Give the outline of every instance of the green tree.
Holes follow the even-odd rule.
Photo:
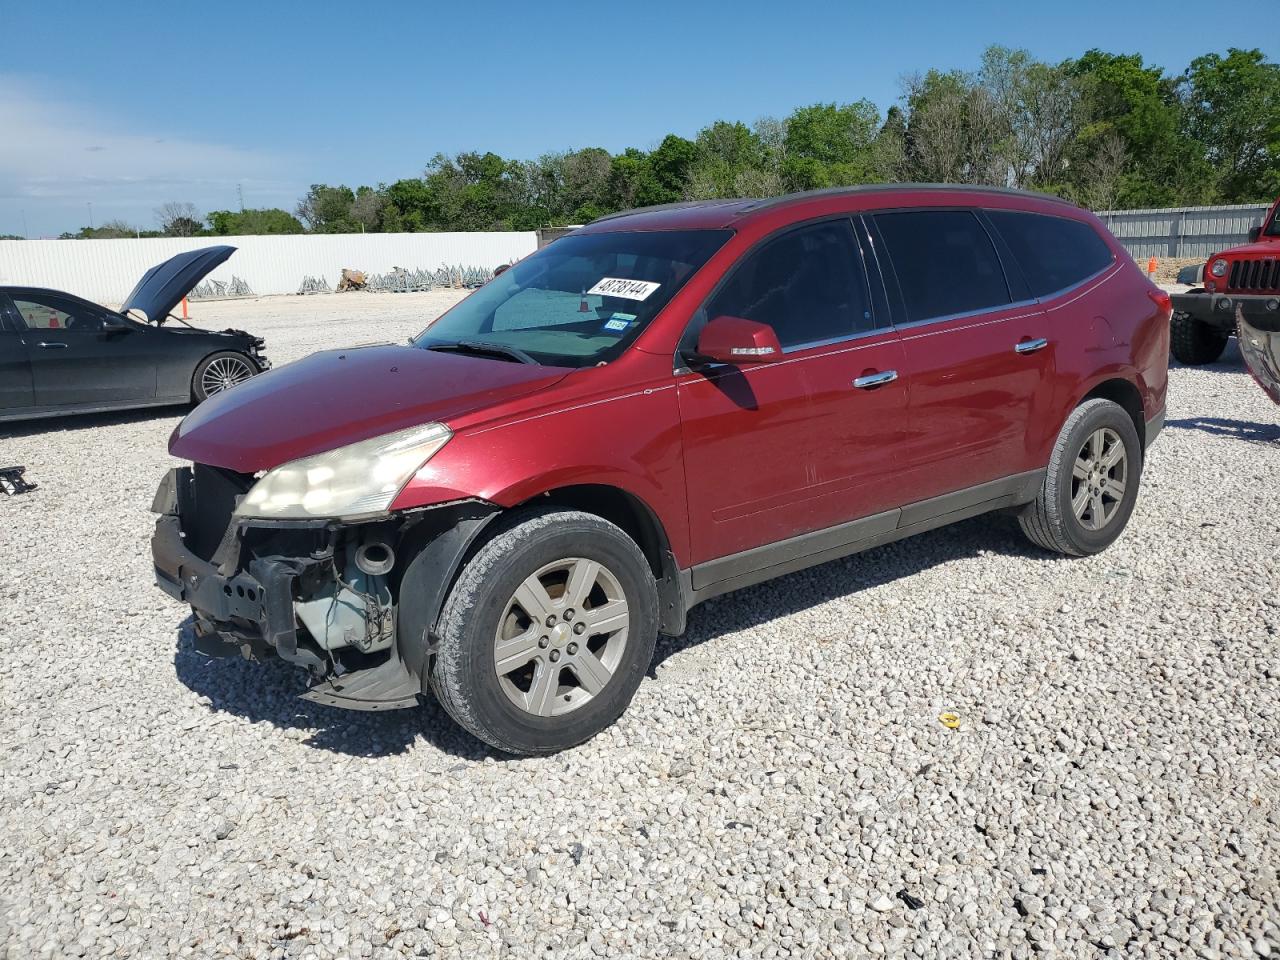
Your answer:
[[[884,177],[877,164],[874,143],[880,122],[879,110],[866,99],[847,104],[817,104],[796,109],[787,120],[783,169],[784,180],[790,189],[801,190],[881,181]]]
[[[1213,53],[1194,59],[1180,81],[1185,105],[1185,129],[1187,137],[1201,145],[1215,172],[1216,191],[1226,202],[1243,202],[1273,198],[1280,190],[1280,66],[1267,62],[1261,51],[1230,48],[1226,57]]]
[[[218,236],[297,234],[305,232],[304,226],[296,217],[284,210],[276,208],[250,209],[240,211],[214,211],[207,215],[213,234]]]
[[[359,231],[359,226],[350,214],[356,194],[346,185],[333,186],[322,184],[312,184],[308,192],[298,203],[295,213],[310,231],[320,233],[341,233]]]
[[[685,193],[692,199],[740,197],[744,179],[763,167],[763,150],[752,129],[740,122],[717,121],[700,131],[694,142],[697,149],[696,158],[689,172],[689,182]]]
[[[1181,106],[1174,81],[1158,66],[1147,66],[1140,55],[1117,55],[1094,49],[1062,68],[1080,83],[1082,121],[1073,149],[1073,169],[1087,171],[1089,158],[1098,155],[1112,138],[1117,137],[1131,163],[1119,181],[1117,203],[1127,207],[1163,206],[1212,198],[1212,178],[1202,147],[1182,135]],[[1087,192],[1088,183],[1077,177],[1071,186],[1078,196]]]

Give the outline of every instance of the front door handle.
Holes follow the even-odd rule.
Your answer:
[[[1017,353],[1022,354],[1028,354],[1036,352],[1044,348],[1049,344],[1047,338],[1036,338],[1021,341],[1016,344],[1014,348]]]
[[[896,380],[898,376],[897,370],[889,370],[860,376],[853,380],[853,387],[860,389],[869,389],[887,384]]]
[[[38,342],[37,346],[42,349],[67,349],[68,344],[61,342]]]

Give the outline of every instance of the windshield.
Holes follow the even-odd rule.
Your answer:
[[[731,230],[696,230],[604,233],[566,236],[511,267],[444,314],[411,342],[421,349],[462,349],[559,366],[584,367],[616,359],[694,273],[731,237]]]
[[[1269,223],[1263,233],[1266,236],[1280,237],[1280,205],[1277,205]]]

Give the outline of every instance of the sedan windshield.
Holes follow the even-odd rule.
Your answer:
[[[463,352],[503,360],[580,367],[611,361],[621,354],[684,284],[731,235],[730,230],[701,230],[604,233],[566,236],[505,271],[432,323],[412,342],[417,348]]]

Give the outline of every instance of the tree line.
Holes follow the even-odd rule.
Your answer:
[[[1256,49],[1205,54],[1176,76],[1136,55],[1092,51],[1056,64],[1039,61],[1023,50],[991,46],[976,71],[930,71],[903,79],[900,101],[882,114],[869,100],[801,106],[784,118],[764,117],[751,122],[716,120],[689,139],[670,133],[652,150],[629,148],[616,155],[598,146],[547,154],[532,160],[509,159],[487,151],[434,156],[421,175],[373,187],[314,184],[292,212],[276,209],[211,212],[203,221],[189,204],[168,204],[156,212],[161,235],[521,230],[580,223],[617,210],[682,200],[766,196],[824,187],[884,182],[945,182],[1007,186],[1056,194],[1095,210],[1262,201],[1280,194],[1280,68]],[[103,230],[138,231],[115,222],[78,235],[104,236]]]

